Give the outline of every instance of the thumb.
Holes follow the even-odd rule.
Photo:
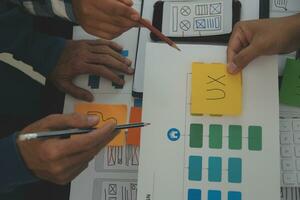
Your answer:
[[[230,74],[235,74],[239,72],[245,67],[253,60],[259,55],[257,49],[254,48],[253,45],[249,45],[249,46],[240,51],[239,53],[234,56],[233,61],[234,62],[228,63],[228,67],[227,69]]]

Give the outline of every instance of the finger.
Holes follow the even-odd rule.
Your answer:
[[[87,64],[87,66],[85,68],[85,73],[90,74],[97,75],[105,78],[112,81],[113,82],[119,85],[124,85],[124,80],[122,79],[116,74],[110,70],[106,67],[102,65],[91,64]]]
[[[75,135],[68,139],[62,140],[56,140],[56,147],[53,154],[57,154],[57,158],[60,159],[70,155],[87,151],[100,144],[115,137],[117,133],[114,132],[116,124],[114,121],[109,121],[100,128],[93,131],[87,134],[77,135]]]
[[[101,46],[105,45],[110,47],[115,50],[115,51],[120,52],[123,50],[123,47],[117,43],[110,40],[99,39],[97,40],[86,40],[87,43],[93,46]]]
[[[49,115],[48,117],[44,118],[49,127],[50,127],[53,129],[58,129],[58,130],[70,128],[86,128],[95,126],[99,121],[99,117],[92,115],[94,116],[90,116],[77,113],[71,113],[73,114],[54,115]]]
[[[127,6],[131,6],[129,7],[133,6],[133,1],[129,0],[118,0],[121,2],[127,5]]]
[[[45,130],[60,130],[70,128],[70,127],[75,128],[85,128],[94,126],[98,123],[99,119],[99,117],[94,116],[90,116],[74,113],[72,114],[63,114],[65,115],[60,114],[56,114],[50,115],[36,122],[23,130],[22,133],[26,133],[31,132],[30,130],[38,131]]]
[[[92,102],[94,98],[91,92],[89,92],[89,91],[79,87],[74,84],[73,82],[69,81],[65,81],[60,84],[60,88],[61,86],[65,92],[78,99],[80,99],[88,102]]]
[[[89,47],[89,51],[93,52],[91,53],[102,54],[107,54],[113,57],[119,61],[129,66],[132,64],[131,60],[128,59],[122,56],[120,53],[109,46],[103,45],[99,45],[97,46],[93,46]]]
[[[106,14],[111,15],[112,13],[116,16],[121,16],[131,20],[136,21],[138,20],[140,16],[138,12],[131,7],[130,7],[126,5],[122,2],[118,1],[108,1],[110,2],[106,4],[106,6],[101,5],[100,4],[98,8],[103,10]]]
[[[227,62],[229,63],[233,62],[233,59],[236,54],[244,48],[242,47],[248,46],[248,44],[245,37],[242,32],[241,29],[237,28],[235,28],[232,34],[228,43],[227,54]]]
[[[248,47],[242,50],[233,58],[233,62],[229,63],[228,72],[232,74],[235,74],[239,72],[245,67],[253,60],[259,55],[257,51],[253,46],[254,45],[249,45]]]
[[[132,68],[128,67],[128,65],[122,62],[121,62],[112,56],[108,54],[96,54],[89,56],[88,61],[89,63],[94,64],[99,64],[104,65],[115,70],[117,70],[121,72],[123,72],[127,74],[133,74],[133,72],[134,72]]]

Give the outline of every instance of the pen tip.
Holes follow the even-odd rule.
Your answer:
[[[145,126],[151,125],[151,123],[145,123]]]

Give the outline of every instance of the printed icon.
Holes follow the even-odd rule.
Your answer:
[[[286,11],[287,11],[287,6],[288,0],[274,0],[274,3],[275,7],[282,9]]]
[[[184,21],[181,21],[179,25],[181,29],[181,30],[186,31],[188,31],[191,27],[191,22],[187,20],[182,20]]]
[[[215,4],[210,4],[210,14],[212,15],[217,14],[221,14],[221,10],[222,6],[221,3],[213,3]]]
[[[197,16],[202,15],[208,15],[208,5],[195,5],[195,15],[199,15]]]
[[[108,194],[111,195],[117,195],[117,185],[115,184],[109,184],[108,190]]]
[[[188,6],[183,6],[180,10],[181,15],[185,16],[189,16],[191,13],[191,8]]]
[[[219,15],[215,15],[217,16],[201,17],[194,18],[194,30],[197,31],[213,31],[220,30],[221,28],[221,16]]]
[[[175,128],[171,128],[171,130],[170,128],[167,134],[168,139],[171,141],[177,141],[180,137],[180,131],[179,130]]]

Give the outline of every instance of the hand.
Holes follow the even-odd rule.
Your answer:
[[[118,53],[123,49],[119,45],[111,41],[101,40],[84,40],[80,41],[68,41],[57,65],[53,71],[50,75],[50,80],[62,91],[68,93],[76,98],[88,101],[93,101],[93,95],[88,91],[78,87],[72,83],[73,79],[79,75],[85,74],[89,74],[98,75],[102,77],[106,78],[114,82],[119,85],[123,85],[124,81],[113,71],[116,70],[128,74],[134,74],[134,69],[130,68],[131,62],[129,59],[123,57]]]
[[[17,141],[20,153],[28,168],[33,174],[42,179],[58,184],[65,184],[71,181],[87,167],[89,162],[116,134],[114,122],[109,122],[100,129],[95,130],[87,134],[75,135],[68,139],[50,139],[26,141]],[[26,127],[21,133],[26,133],[49,130],[57,130],[71,128],[86,128],[95,126],[98,122],[99,118],[95,116],[88,116],[77,114],[73,114],[69,115],[51,115]]]
[[[239,22],[234,28],[228,46],[227,52],[228,72],[234,74],[239,72],[258,56],[292,52],[300,47],[300,15],[296,15],[289,17],[279,18],[259,20]]]
[[[132,8],[133,2],[130,0],[72,0],[73,9],[74,13],[76,19],[86,32],[99,37],[110,40],[120,35],[124,32],[133,27],[137,25],[137,21],[140,17],[137,11]]]

